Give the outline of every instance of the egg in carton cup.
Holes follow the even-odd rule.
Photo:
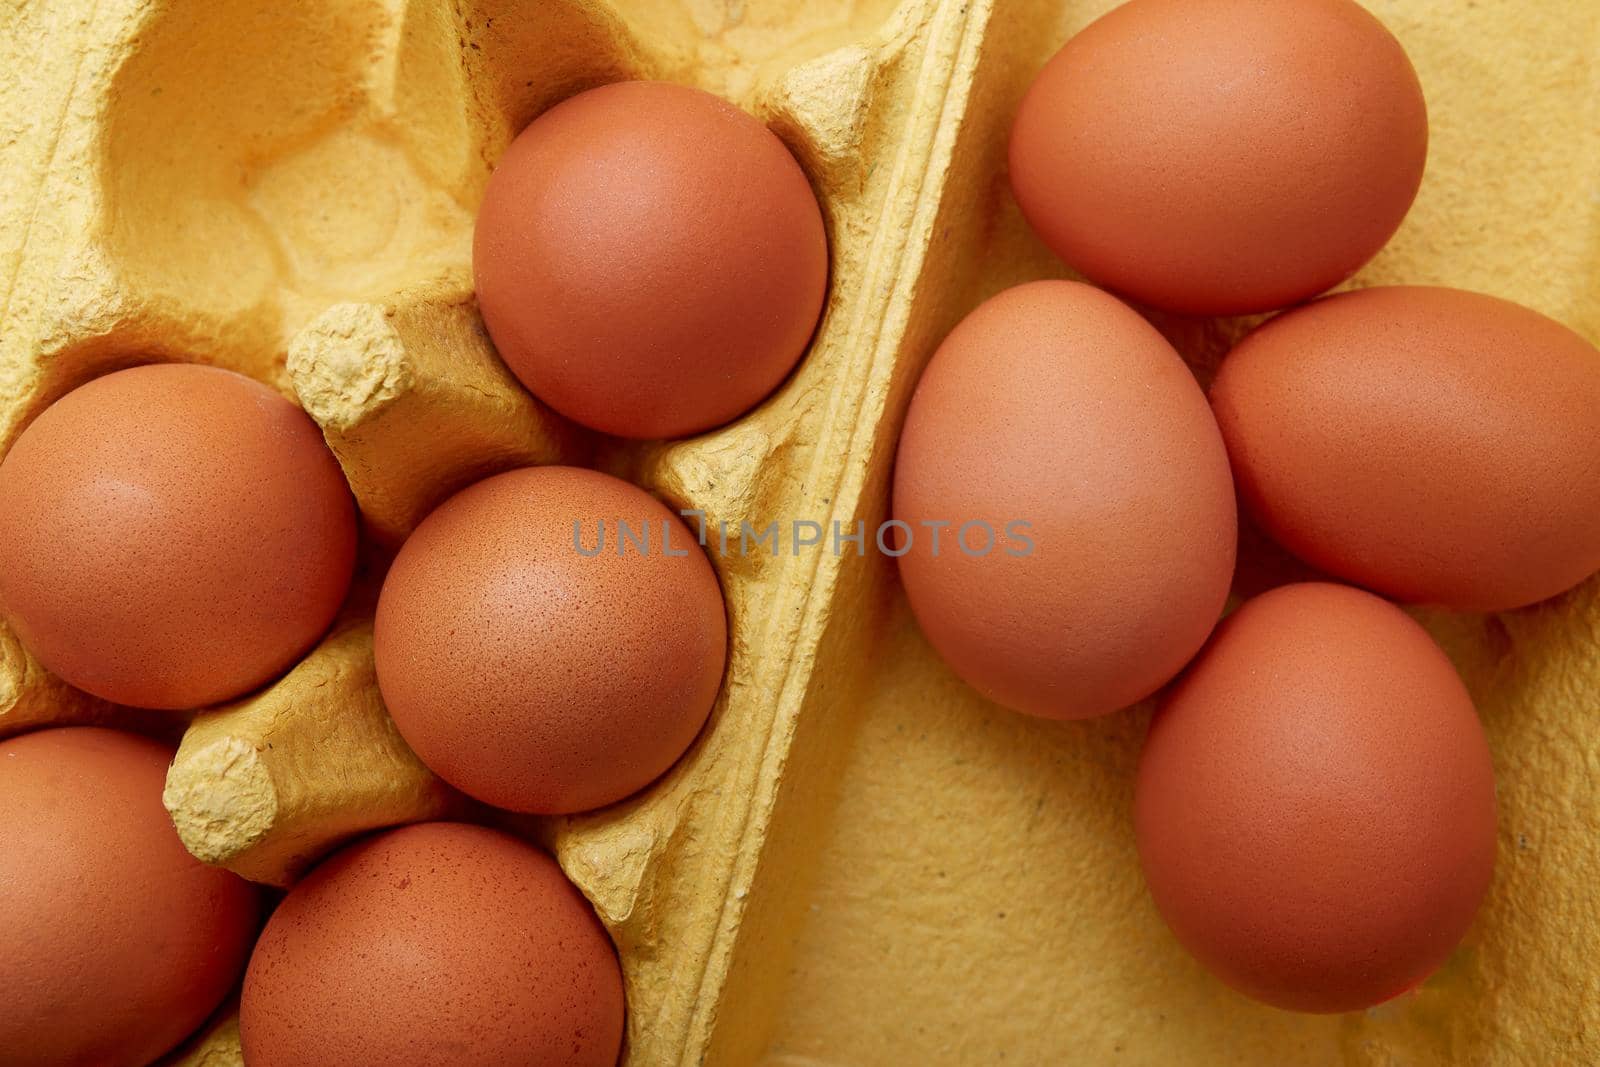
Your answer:
[[[885,561],[874,550],[898,419],[921,361],[954,318],[944,297],[975,236],[957,223],[998,162],[972,153],[974,79],[990,5],[944,0],[806,5],[683,2],[344,0],[282,5],[206,0],[53,0],[7,13],[5,93],[11,114],[39,116],[5,158],[12,196],[4,206],[7,324],[0,361],[0,447],[65,392],[113,369],[151,361],[197,361],[240,371],[295,397],[320,426],[360,505],[365,539],[357,582],[335,627],[304,660],[260,692],[194,716],[169,774],[164,800],[188,849],[256,881],[287,887],[317,858],[364,830],[467,812],[470,806],[424,767],[399,737],[378,695],[372,659],[371,599],[389,555],[432,507],[454,491],[498,470],[554,462],[598,464],[703,517],[708,529],[780,526],[781,550],[712,551],[732,624],[727,675],[707,726],[682,762],[643,793],[597,813],[526,821],[594,905],[618,947],[627,988],[629,1063],[739,1062],[758,1052],[783,975],[767,964],[800,904],[809,847],[821,826],[833,728],[870,666],[864,653],[888,604]],[[803,164],[823,209],[831,247],[829,299],[807,356],[774,396],[732,425],[688,440],[626,445],[577,430],[529,396],[498,360],[475,309],[469,263],[474,211],[492,166],[517,132],[550,106],[586,88],[628,78],[656,78],[706,87],[764,119]],[[148,716],[79,695],[52,678],[8,634],[0,635],[0,731],[89,721],[128,725]],[[237,1063],[237,1027],[225,1011],[174,1062]],[[791,523],[819,523],[821,544],[794,546]]]

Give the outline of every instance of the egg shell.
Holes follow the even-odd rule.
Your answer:
[[[1137,771],[1134,819],[1140,857],[1154,902],[1185,948],[1226,983],[1269,1004],[1300,1011],[1335,1012],[1363,1009],[1411,989],[1442,964],[1466,931],[1490,883],[1495,857],[1496,807],[1490,754],[1470,697],[1447,657],[1420,626],[1396,607],[1366,592],[1325,582],[1283,586],[1251,600],[1223,622],[1201,656],[1172,688],[1151,723]]]
[[[426,823],[399,829],[351,845],[321,864],[290,892],[271,917],[249,962],[241,999],[239,1034],[249,1067],[462,1067],[612,1067],[618,1059],[624,1023],[623,982],[614,950],[588,903],[547,854],[499,831],[457,823]]]
[[[151,739],[96,727],[49,729],[0,742],[0,992],[0,1067],[144,1067],[202,1024],[234,985],[256,932],[257,894],[253,887],[230,872],[202,865],[185,851],[168,819],[160,798],[171,749]]]
[[[346,484],[317,427],[301,410],[268,387],[231,371],[196,365],[162,364],[134,367],[93,380],[56,401],[26,428],[0,463],[0,613],[42,665],[80,689],[118,703],[146,708],[183,709],[213,704],[253,689],[286,670],[326,630],[344,597],[352,574],[357,536],[354,506]]]
[[[696,737],[717,695],[726,656],[727,616],[717,578],[695,537],[676,514],[646,492],[617,478],[573,467],[537,467],[508,472],[470,486],[431,513],[405,543],[386,578],[376,613],[374,650],[379,686],[396,725],[420,758],[446,781],[483,802],[520,812],[563,813],[600,807],[635,792],[666,771]],[[621,537],[623,523],[633,537],[648,536],[648,552]]]
[[[1291,551],[1322,570],[1402,601],[1487,611],[1519,607],[1561,593],[1600,567],[1600,351],[1568,328],[1529,309],[1489,296],[1444,288],[1382,287],[1330,297],[1276,318],[1247,337],[1225,360],[1210,393],[1244,502],[1265,530]]]
[[[1140,302],[1188,314],[1231,314],[1269,310],[1301,301],[1338,284],[1373,256],[1398,229],[1420,186],[1429,145],[1426,108],[1418,77],[1400,44],[1373,16],[1351,0],[1131,0],[1085,28],[1046,64],[1019,107],[1010,141],[1010,182],[1027,219],[1052,250],[1091,279]]]
[[[1198,650],[1221,614],[1236,560],[1236,511],[1225,451],[1201,391],[1182,359],[1151,325],[1112,296],[1079,282],[1041,281],[1009,289],[976,308],[943,342],[917,385],[900,442],[893,486],[894,516],[910,527],[910,548],[897,562],[912,608],[931,643],[958,674],[992,700],[1035,715],[1075,719],[1109,712],[1148,696],[1173,676]],[[962,548],[960,527],[986,521],[995,531],[995,548],[979,555],[986,535],[974,526]],[[937,556],[929,523],[949,523]]]
[[[539,398],[584,426],[632,438],[673,437],[717,427],[754,406],[786,376],[801,356],[817,323],[826,290],[829,256],[822,215],[804,173],[781,141],[756,119],[706,91],[660,82],[619,82],[577,95],[540,116],[510,145],[490,180],[476,222],[473,256],[478,301],[488,330],[511,371]]]

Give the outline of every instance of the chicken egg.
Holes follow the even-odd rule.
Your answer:
[[[1221,613],[1234,570],[1237,508],[1221,438],[1199,386],[1173,347],[1137,313],[1101,290],[1069,281],[1041,281],[1006,290],[978,307],[943,341],[916,387],[899,445],[893,485],[893,515],[910,539],[897,563],[912,608],[928,640],[957,673],[991,700],[1038,716],[1076,718],[1103,714],[1147,697],[1175,674],[1198,650]]]
[[[623,985],[616,954],[590,906],[548,855],[504,833],[466,824],[430,823],[396,829],[352,844],[319,865],[292,889],[270,919],[249,962],[240,1003],[240,1039],[248,1067],[526,1067],[615,1067],[624,1025]]]
[[[162,792],[172,749],[155,741],[106,728],[51,728],[0,742],[0,992],[0,1067],[145,1067],[199,1027],[234,986],[257,931],[257,890],[231,872],[206,866],[186,852],[163,807]]]
[[[1430,287],[1383,287],[1336,295],[1284,314],[1250,334],[1225,358],[1210,394],[1233,464],[1242,500],[1264,530],[1318,569],[1402,601],[1484,611],[1520,607],[1563,592],[1600,568],[1600,351],[1575,332],[1527,308],[1482,294]]]
[[[162,709],[193,709],[241,695],[278,676],[308,650],[329,626],[352,578],[357,537],[356,514],[350,491],[315,422],[269,387],[227,370],[183,363],[138,366],[92,380],[49,406],[22,432],[0,464],[0,613],[43,666],[80,689],[119,704]]]
[[[664,772],[685,751],[704,723],[720,686],[728,641],[725,609],[717,577],[694,535],[676,514],[641,489],[608,475],[567,466],[520,469],[487,479],[453,496],[427,517],[402,547],[382,587],[375,623],[375,662],[381,693],[401,733],[423,761],[449,783],[485,803],[521,812],[564,813],[599,807],[634,793]]]
[[[1328,290],[1365,264],[1396,232],[1420,187],[1428,146],[1426,109],[1419,80],[1402,47],[1379,21],[1352,0],[1129,0],[1075,35],[1043,69],[1019,106],[1010,141],[1010,182],[1026,218],[1053,251],[1092,280],[1139,302],[1187,314],[1235,314],[1280,308]]]
[[[1411,989],[1444,963],[1470,924],[1490,883],[1496,848],[1496,803],[1490,754],[1469,694],[1446,656],[1420,626],[1396,607],[1364,591],[1322,582],[1276,588],[1244,604],[1220,625],[1206,648],[1166,695],[1150,725],[1137,772],[1134,819],[1140,858],[1155,905],[1185,948],[1226,983],[1266,1003],[1299,1011],[1340,1012],[1366,1008]]]
[[[473,257],[479,305],[490,335],[508,366],[535,395],[579,424],[634,439],[683,436],[724,424],[760,402],[796,366],[814,331],[826,292],[828,252],[822,214],[805,174],[782,142],[757,119],[707,92],[660,81],[611,84],[576,95],[541,115],[514,140],[491,177],[476,223]]]

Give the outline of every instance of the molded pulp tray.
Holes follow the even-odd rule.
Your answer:
[[[371,598],[393,547],[446,494],[493,470],[553,460],[597,464],[719,522],[877,524],[884,516],[894,436],[916,374],[945,331],[980,298],[1019,280],[1065,272],[1023,227],[1004,180],[1004,137],[1018,97],[1045,57],[1113,0],[11,0],[0,28],[0,450],[48,403],[94,375],[149,359],[196,360],[241,370],[295,395],[322,427],[361,504],[367,537],[361,574],[342,622],[299,667],[263,693],[194,718],[169,776],[166,801],[185,844],[203,859],[280,886],[350,835],[403,821],[478,813],[422,768],[389,724],[372,680]],[[788,547],[716,559],[734,625],[728,677],[707,729],[682,763],[642,795],[593,815],[515,823],[552,848],[617,940],[630,999],[626,1063],[820,1065],[1044,1063],[1573,1064],[1599,1062],[1600,581],[1532,609],[1495,616],[1425,615],[1472,687],[1495,750],[1501,809],[1500,867],[1479,922],[1446,969],[1409,998],[1359,1015],[1302,1018],[1251,1004],[1201,973],[1168,936],[1142,891],[1126,812],[1145,709],[1076,725],[1031,721],[983,703],[939,665],[911,623],[884,556]],[[670,444],[621,444],[571,429],[530,398],[502,368],[476,319],[468,267],[472,216],[492,164],[518,129],[576,90],[632,76],[703,85],[760,115],[786,140],[813,178],[828,221],[833,256],[830,301],[807,361],[771,400],[725,430]],[[1434,139],[1421,198],[1396,240],[1354,283],[1421,282],[1477,288],[1527,303],[1600,341],[1600,8],[1585,0],[1368,0],[1413,55],[1428,94]],[[0,630],[0,734],[51,722],[102,721],[177,735],[173,717],[103,706],[56,683]],[[1157,320],[1203,378],[1249,321]],[[1239,594],[1296,577],[1295,566],[1246,530]],[[238,1064],[237,1025],[226,1009],[172,1063]]]

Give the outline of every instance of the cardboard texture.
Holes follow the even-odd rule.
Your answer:
[[[1044,58],[1110,0],[312,0],[37,0],[0,10],[0,450],[49,402],[97,374],[152,359],[204,361],[246,372],[297,398],[322,427],[362,507],[367,549],[344,619],[304,662],[265,691],[194,718],[169,776],[166,800],[184,842],[201,858],[279,886],[354,833],[468,810],[412,756],[389,723],[372,679],[369,604],[389,552],[440,498],[487,473],[532,462],[593,462],[737,529],[812,519],[829,531],[820,547],[716,555],[733,626],[728,676],[707,728],[683,762],[643,794],[596,814],[516,823],[552,848],[616,939],[628,985],[628,1064],[962,1064],[1012,1062],[1576,1063],[1597,1060],[1595,773],[1600,698],[1600,584],[1503,617],[1429,616],[1477,697],[1495,751],[1501,802],[1501,866],[1480,922],[1449,966],[1412,998],[1361,1015],[1307,1019],[1252,1005],[1199,972],[1162,928],[1140,885],[1126,808],[1145,709],[1079,725],[1034,722],[982,703],[937,662],[909,620],[888,559],[831,538],[883,519],[894,436],[919,367],[959,315],[1005,284],[1065,272],[1023,227],[1004,180],[1004,137],[1018,98]],[[473,212],[494,160],[528,120],[575,91],[625,77],[661,77],[717,91],[766,120],[795,151],[820,194],[833,250],[829,303],[808,358],[772,399],[728,428],[682,442],[619,445],[571,428],[519,388],[494,355],[473,309],[468,263]],[[1429,172],[1411,220],[1358,282],[1452,283],[1519,300],[1600,339],[1600,9],[1582,0],[1526,5],[1510,0],[1373,0],[1419,66],[1434,122]],[[73,694],[0,632],[0,733],[51,722],[112,721],[148,728],[146,718]],[[1246,323],[1157,320],[1205,379]],[[170,1062],[215,1067],[239,1062],[236,1026],[226,1010]],[[1247,533],[1240,593],[1292,577],[1295,567]]]

